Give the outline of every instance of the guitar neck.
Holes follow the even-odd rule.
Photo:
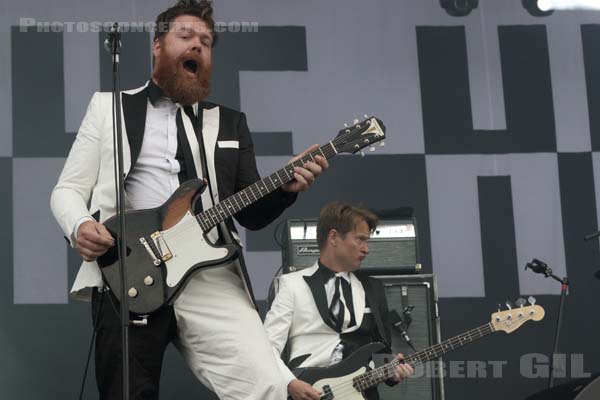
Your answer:
[[[294,179],[294,168],[302,166],[308,162],[315,161],[315,156],[319,155],[329,160],[338,153],[333,144],[331,142],[322,146],[298,160],[291,163],[274,173],[250,185],[244,189],[229,197],[212,207],[195,216],[204,231],[207,232],[217,225],[240,211],[256,202]]]
[[[461,347],[467,344],[486,336],[494,331],[493,324],[489,323],[452,338],[446,340],[440,343],[406,357],[403,361],[395,360],[370,371],[355,377],[353,380],[354,387],[361,392],[389,379],[395,376],[395,367],[403,362],[414,367],[438,358],[444,354]]]

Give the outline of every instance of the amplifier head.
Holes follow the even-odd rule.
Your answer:
[[[414,218],[393,220],[381,220],[379,225],[372,235],[369,241],[369,254],[360,270],[368,270],[370,274],[402,274],[419,272],[418,253],[416,226]],[[318,260],[320,253],[317,242],[317,219],[289,219],[284,231],[282,258],[284,269],[284,273],[291,272],[312,266]]]

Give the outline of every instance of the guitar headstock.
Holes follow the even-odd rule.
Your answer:
[[[545,315],[544,309],[530,300],[531,305],[527,306],[523,305],[524,301],[521,302],[517,301],[520,306],[513,308],[503,311],[499,311],[491,315],[491,323],[495,331],[503,331],[507,333],[511,333],[521,327],[526,322],[530,320],[535,321],[539,321],[543,319]]]
[[[357,120],[354,121],[354,125],[340,130],[338,134],[332,143],[337,153],[355,153],[368,146],[371,146],[371,151],[376,150],[372,145],[377,142],[381,142],[385,137],[385,127],[381,120],[375,117],[366,117],[366,119],[360,122]],[[385,145],[382,141],[379,146]]]

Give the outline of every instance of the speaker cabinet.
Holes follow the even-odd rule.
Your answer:
[[[429,274],[421,275],[401,275],[373,276],[383,282],[388,306],[390,311],[395,310],[405,320],[406,315],[402,313],[406,307],[414,307],[410,313],[411,322],[406,332],[414,347],[419,351],[440,343],[440,328],[437,303],[437,289],[435,275]],[[418,400],[444,400],[444,394],[441,361],[437,360],[416,368],[414,376],[408,378],[393,388],[381,383],[379,390],[381,400],[403,399]],[[400,353],[408,355],[414,352],[397,329],[392,326],[392,349],[394,354]],[[383,357],[375,357],[375,364],[391,361]]]

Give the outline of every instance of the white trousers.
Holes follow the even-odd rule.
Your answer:
[[[222,400],[285,400],[287,396],[287,384],[282,375],[258,314],[252,305],[234,265],[206,270],[198,272],[192,277],[173,305],[179,331],[178,336],[174,343],[198,379]]]

